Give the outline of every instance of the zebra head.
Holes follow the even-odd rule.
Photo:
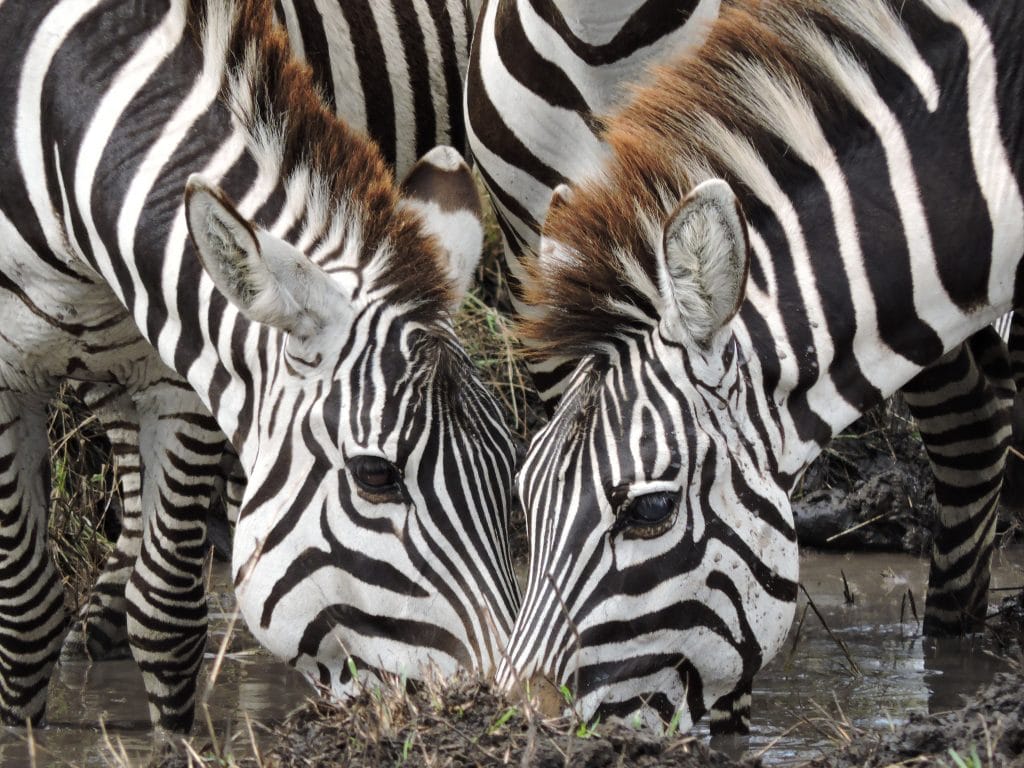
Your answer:
[[[459,667],[491,671],[510,630],[519,598],[507,547],[507,520],[515,451],[498,405],[453,334],[449,316],[465,292],[479,256],[482,237],[477,193],[467,166],[453,149],[433,150],[412,169],[397,204],[367,205],[348,200],[330,217],[314,212],[323,198],[308,174],[296,173],[287,181],[282,211],[302,211],[301,216],[278,215],[279,223],[263,229],[241,214],[220,190],[193,175],[186,190],[186,219],[201,262],[220,292],[250,321],[261,351],[257,371],[239,353],[238,374],[248,380],[246,398],[254,404],[234,438],[249,478],[235,535],[233,562],[238,605],[259,642],[338,696],[381,671],[416,677],[430,664],[447,673]],[[233,349],[243,342],[223,339]]]
[[[790,626],[796,595],[796,545],[787,493],[768,454],[756,389],[757,370],[747,354],[737,312],[744,298],[749,262],[747,227],[737,201],[726,182],[711,179],[697,186],[666,219],[649,225],[658,275],[630,306],[602,307],[600,279],[571,244],[550,239],[547,224],[529,298],[544,323],[558,323],[564,343],[555,352],[572,349],[572,324],[582,319],[557,310],[572,290],[590,290],[591,325],[625,314],[580,361],[549,423],[534,438],[518,477],[518,489],[530,527],[530,566],[527,593],[497,678],[507,688],[530,684],[532,692],[568,685],[577,714],[588,720],[596,715],[634,717],[653,723],[678,716],[683,728],[701,717],[721,697],[741,688],[780,646]],[[645,280],[636,261],[624,253],[616,280],[644,287]],[[548,220],[571,217],[569,191],[556,190]],[[545,308],[535,299],[546,295],[552,300]],[[581,334],[592,339],[594,329],[581,327]]]

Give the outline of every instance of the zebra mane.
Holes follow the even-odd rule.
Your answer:
[[[529,307],[518,329],[533,354],[578,357],[601,351],[616,337],[649,329],[657,323],[662,311],[656,260],[661,249],[662,223],[695,185],[714,176],[728,180],[748,213],[757,210],[780,174],[800,175],[835,162],[830,145],[813,137],[839,134],[843,125],[861,126],[868,92],[874,88],[867,67],[882,64],[903,71],[905,81],[877,86],[915,90],[930,110],[938,104],[938,87],[903,25],[904,20],[923,30],[940,26],[924,6],[947,0],[736,0],[724,7],[702,47],[651,71],[646,81],[634,87],[623,110],[606,118],[605,140],[612,150],[602,171],[577,185],[567,200],[554,200],[545,222],[541,253],[527,262],[523,296]]]
[[[354,268],[361,274],[360,284],[372,295],[385,296],[390,304],[406,307],[412,319],[429,325],[446,315],[452,289],[436,241],[423,231],[418,215],[401,203],[393,172],[372,140],[347,125],[325,102],[308,65],[293,56],[286,33],[273,16],[273,0],[190,0],[193,21],[207,61],[222,62],[221,97],[235,118],[263,175],[283,181],[287,208],[297,211],[302,241],[315,246],[314,259],[330,271],[335,266]]]

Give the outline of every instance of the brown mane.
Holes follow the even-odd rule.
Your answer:
[[[389,303],[412,305],[417,320],[428,323],[446,314],[451,289],[436,242],[422,231],[418,216],[399,205],[399,191],[392,172],[375,143],[337,117],[324,102],[310,67],[293,56],[285,30],[274,21],[272,0],[234,0],[234,15],[227,48],[227,76],[221,93],[250,138],[264,132],[280,137],[282,179],[294,171],[307,168],[313,177],[322,180],[332,214],[356,218],[354,230],[362,242],[358,264],[363,269],[385,244],[392,255],[376,278],[375,287],[387,287]],[[194,20],[205,20],[210,3],[233,0],[192,0]],[[249,104],[241,104],[232,82],[245,82],[254,93]]]
[[[795,165],[789,145],[773,132],[772,118],[757,101],[758,81],[751,71],[793,88],[813,112],[815,121],[827,129],[862,119],[843,95],[843,85],[824,73],[821,42],[866,65],[880,58],[885,41],[857,16],[897,22],[888,0],[862,0],[865,11],[849,2],[805,0],[735,0],[714,23],[703,47],[652,71],[647,81],[634,89],[628,104],[618,113],[607,118],[605,138],[612,151],[604,171],[576,187],[569,202],[551,207],[544,226],[544,239],[562,244],[573,260],[530,258],[523,297],[533,310],[518,324],[521,337],[540,355],[581,356],[599,350],[613,337],[654,325],[658,319],[657,269],[655,260],[663,221],[693,186],[711,175],[727,179],[748,211],[757,204],[742,168],[738,169],[730,141],[741,138],[776,175]],[[903,16],[919,11],[921,4],[908,0],[899,11]]]

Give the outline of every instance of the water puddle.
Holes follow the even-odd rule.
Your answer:
[[[884,727],[905,722],[910,712],[935,713],[963,706],[963,699],[1009,665],[994,642],[979,636],[938,641],[922,637],[906,594],[912,594],[918,613],[923,612],[927,561],[903,555],[861,553],[845,555],[808,552],[801,556],[801,581],[835,637],[845,642],[853,665],[813,612],[808,609],[801,628],[790,632],[786,648],[755,678],[751,736],[740,743],[713,744],[731,753],[762,754],[766,763],[779,764],[805,761],[833,748],[837,721],[845,720],[856,727]],[[993,561],[991,606],[1010,593],[999,588],[1024,585],[1024,548],[997,551]],[[855,600],[851,606],[844,597],[843,573]],[[795,625],[799,623],[807,601],[801,592]]]
[[[140,672],[132,660],[92,663],[84,661],[59,663],[51,683],[47,726],[32,733],[35,763],[30,753],[28,733],[23,729],[0,728],[0,766],[7,768],[56,765],[95,766],[145,765],[164,745],[151,728],[147,702]],[[214,567],[209,612],[211,637],[199,684],[199,699],[206,706],[198,708],[193,732],[199,745],[210,741],[205,720],[208,711],[218,747],[232,750],[236,756],[252,755],[247,716],[258,746],[270,741],[259,723],[278,721],[303,702],[313,691],[303,677],[259,648],[238,617],[236,626],[231,630],[234,607],[228,566]],[[230,641],[212,689],[208,684],[216,654],[230,630]]]
[[[922,639],[905,594],[912,593],[918,611],[923,610],[926,561],[902,555],[805,553],[801,558],[801,580],[835,637],[844,641],[857,672],[812,611],[808,610],[798,633],[792,631],[785,649],[755,680],[751,737],[713,745],[733,753],[761,754],[768,763],[781,764],[804,761],[832,748],[836,721],[844,719],[858,728],[904,722],[909,711],[934,712],[960,706],[961,696],[972,692],[1005,666],[994,647],[978,638],[938,642]],[[0,729],[0,764],[5,768],[51,765],[118,766],[121,754],[133,765],[145,764],[160,745],[154,743],[140,674],[131,661],[94,663],[78,662],[60,664],[51,686],[48,726],[32,733],[36,762],[31,757],[27,732],[22,729]],[[239,621],[214,686],[204,698],[220,748],[229,740],[235,755],[251,755],[247,718],[253,723],[257,744],[270,742],[258,723],[278,720],[305,700],[312,690],[299,675],[260,650]],[[210,616],[215,649],[227,632],[233,609],[227,567],[218,567],[215,574]],[[1024,547],[995,554],[993,588],[1024,585]],[[206,711],[201,708],[194,731],[200,744],[207,742]],[[205,691],[213,657],[211,652],[206,661],[199,691]],[[845,575],[855,603],[846,604],[841,572]],[[802,594],[796,616],[798,623],[807,601]],[[1006,592],[995,591],[991,600],[995,604]]]

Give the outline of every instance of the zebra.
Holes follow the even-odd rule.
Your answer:
[[[293,54],[308,62],[325,102],[352,127],[373,137],[396,177],[403,178],[419,158],[437,145],[448,145],[466,153],[461,94],[475,15],[463,0],[437,0],[426,5],[400,0],[388,6],[335,3],[316,4],[284,0],[274,5],[276,20],[286,28]],[[138,448],[138,418],[133,404],[120,385],[81,381],[73,386],[76,394],[108,430],[115,469],[124,502],[122,532],[94,588],[66,638],[61,656],[68,658],[87,656],[95,661],[128,656],[125,589],[141,545],[141,505]],[[245,478],[228,443],[220,463],[193,467],[189,474],[195,479],[203,477],[228,494],[218,494],[229,517],[235,519]]]
[[[505,251],[504,270],[510,284],[512,308],[518,313],[529,311],[518,298],[527,264],[540,243],[540,231],[553,190],[561,184],[582,180],[600,168],[609,154],[601,135],[602,117],[624,101],[633,82],[640,80],[648,66],[699,45],[720,8],[720,0],[629,0],[625,2],[566,0],[542,4],[520,0],[490,0],[481,11],[471,49],[466,81],[464,107],[468,143],[502,232]],[[542,401],[549,410],[554,406],[572,366],[558,357],[543,361],[535,357],[526,361]]]
[[[259,641],[331,693],[342,696],[383,671],[416,676],[422,667],[492,669],[510,630],[519,599],[508,551],[507,524],[515,452],[499,406],[452,333],[450,318],[480,254],[479,202],[469,169],[453,148],[435,148],[411,169],[400,192],[376,147],[326,110],[309,69],[292,57],[269,0],[166,0],[115,12],[99,1],[6,2],[0,5],[0,35],[7,93],[0,122],[6,137],[0,189],[0,300],[6,325],[0,332],[0,591],[0,721],[17,724],[44,718],[47,683],[64,629],[62,594],[45,547],[46,475],[45,404],[62,378],[118,382],[129,390],[139,412],[145,519],[141,549],[127,592],[129,639],[145,680],[153,721],[170,730],[187,729],[192,721],[196,675],[206,640],[201,578],[204,509],[190,501],[210,491],[189,481],[188,470],[220,461],[220,434],[228,435],[249,478],[235,534],[233,576],[240,611]]]
[[[533,439],[516,481],[531,533],[528,586],[497,680],[503,687],[568,685],[580,717],[634,716],[647,723],[676,718],[684,729],[713,709],[712,732],[747,728],[752,676],[778,651],[791,625],[797,595],[798,551],[788,496],[803,470],[836,431],[901,387],[919,423],[937,476],[939,527],[933,547],[925,625],[928,631],[974,626],[984,615],[996,502],[1009,433],[1008,408],[1016,384],[1005,347],[990,323],[1021,303],[1014,275],[1024,249],[1020,97],[1022,15],[1013,4],[956,0],[778,0],[772,3],[737,0],[723,8],[700,49],[659,69],[608,124],[609,161],[594,178],[554,191],[536,259],[527,263],[521,332],[537,356],[566,356],[578,361],[551,420]]]

